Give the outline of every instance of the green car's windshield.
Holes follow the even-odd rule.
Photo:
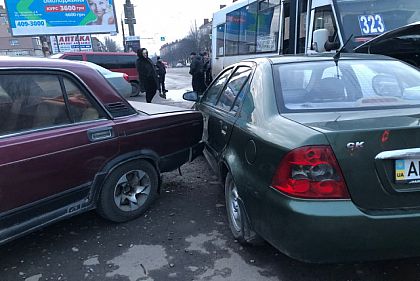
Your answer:
[[[336,8],[337,15],[342,25],[344,39],[349,38],[353,34],[353,46],[348,47],[355,47],[375,36],[379,35],[383,33],[414,22],[420,21],[420,1],[414,0],[336,0]]]
[[[420,71],[402,62],[389,60],[366,60],[344,59],[340,60],[337,67],[332,59],[329,61],[322,61],[287,64],[278,64],[273,66],[276,85],[276,91],[283,111],[291,112],[296,111],[327,111],[373,109],[420,107]]]

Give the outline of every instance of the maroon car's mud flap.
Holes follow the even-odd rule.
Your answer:
[[[174,170],[186,163],[191,161],[201,154],[204,148],[204,144],[205,143],[201,142],[192,147],[167,155],[161,158],[159,162],[159,168],[161,172],[169,172]]]

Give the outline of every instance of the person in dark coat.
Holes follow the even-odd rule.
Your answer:
[[[202,55],[198,55],[194,52],[192,52],[190,56],[191,60],[189,75],[190,73],[192,76],[192,83],[193,91],[194,91],[200,94],[204,92],[206,89],[205,81],[204,68],[204,63]]]
[[[165,88],[165,82],[166,68],[162,61],[162,60],[158,55],[156,65],[158,77],[159,79],[159,85],[158,89],[162,97],[166,98],[166,94],[164,94],[168,91]]]
[[[136,66],[139,77],[139,82],[143,85],[146,92],[146,99],[147,103],[151,103],[152,100],[158,88],[158,76],[156,72],[154,63],[152,61],[148,56],[148,52],[146,48],[142,48],[137,51],[138,58],[136,62]]]
[[[208,52],[204,51],[206,52],[203,52],[203,58],[204,60],[203,69],[205,77],[205,82],[207,88],[211,83],[213,79],[212,80],[211,62]]]

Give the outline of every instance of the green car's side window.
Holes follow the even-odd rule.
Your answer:
[[[237,68],[237,69],[228,82],[219,99],[216,106],[221,109],[225,111],[229,111],[233,110],[233,114],[237,111],[238,107],[238,103],[240,106],[240,101],[236,102],[238,95],[241,96],[240,94],[246,82],[247,81],[252,70],[248,67],[242,66]],[[233,106],[234,104],[235,102],[235,106]]]
[[[203,103],[209,104],[214,106],[216,103],[220,92],[223,88],[232,71],[232,69],[228,69],[224,72],[217,78],[206,92],[202,100],[202,104]]]
[[[255,105],[253,96],[250,90],[250,86],[248,85],[246,86],[245,86],[237,100],[241,99],[242,106],[240,107],[240,111],[239,115],[241,119],[245,120],[247,122],[251,122],[252,120],[252,115],[255,109]]]

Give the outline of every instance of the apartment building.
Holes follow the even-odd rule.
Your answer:
[[[0,5],[0,55],[17,56],[43,56],[42,45],[39,37],[13,37],[10,31],[7,14],[4,6]]]

